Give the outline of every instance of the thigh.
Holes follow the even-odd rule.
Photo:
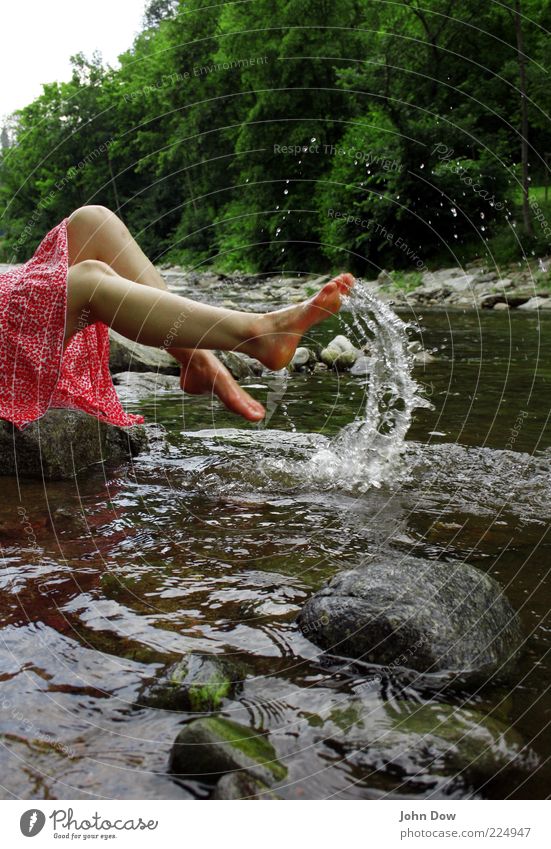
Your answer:
[[[67,278],[67,299],[66,314],[65,347],[74,334],[95,321],[92,315],[90,304],[90,300],[95,289],[102,281],[113,276],[114,272],[108,264],[95,260],[85,260],[69,267]]]

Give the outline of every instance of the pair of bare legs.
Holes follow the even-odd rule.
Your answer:
[[[349,291],[355,279],[349,274],[342,274],[325,285],[313,298],[291,307],[264,314],[241,312],[202,304],[169,292],[161,276],[133,238],[121,219],[104,206],[83,206],[73,212],[68,221],[69,270],[67,288],[67,318],[65,346],[76,331],[87,325],[101,320],[129,339],[151,346],[167,349],[182,365],[181,388],[191,394],[215,393],[227,408],[252,421],[258,421],[265,416],[265,409],[243,389],[214,355],[212,349],[242,351],[256,358],[269,368],[278,370],[289,363],[304,331],[340,310],[342,296]]]

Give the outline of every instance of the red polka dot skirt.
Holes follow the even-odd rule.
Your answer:
[[[68,253],[67,217],[45,236],[30,260],[0,276],[0,418],[12,422],[20,429],[39,418],[50,408],[64,408],[79,409],[103,421],[120,426],[128,426],[145,421],[142,416],[125,413],[118,398],[109,369],[109,338],[107,325],[100,321],[84,327],[75,334],[64,352],[63,347],[66,320]]]

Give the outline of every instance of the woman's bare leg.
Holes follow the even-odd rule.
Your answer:
[[[111,267],[97,260],[85,260],[70,267],[68,277],[67,339],[73,334],[82,320],[83,311],[88,311],[90,322],[101,321],[128,338],[147,345],[162,348],[171,346],[242,351],[258,359],[270,369],[280,369],[289,363],[304,331],[340,310],[342,296],[348,292],[353,284],[351,275],[341,275],[325,285],[315,296],[297,305],[265,314],[248,313],[202,304],[180,296],[146,286],[139,286],[115,273]]]
[[[88,205],[76,209],[69,217],[67,228],[70,266],[85,260],[96,259],[104,262],[122,277],[155,288],[168,291],[164,280],[153,264],[143,252],[124,223],[115,213],[103,206]],[[256,401],[235,380],[228,370],[210,350],[167,346],[167,350],[181,363],[180,386],[188,394],[215,394],[229,410],[256,422],[265,416],[263,405]]]
[[[77,208],[69,217],[67,227],[70,266],[85,260],[93,259],[105,262],[120,276],[130,280],[164,290],[167,289],[165,282],[153,264],[141,249],[122,220],[113,212],[106,207],[97,205],[90,205]]]
[[[159,314],[154,300],[139,298],[139,312],[135,312],[132,293],[123,294],[121,287],[111,288],[108,297],[104,293],[106,276],[124,278],[126,283],[134,281],[151,288],[167,291],[164,280],[133,238],[124,224],[113,212],[102,206],[86,206],[78,209],[68,218],[69,266],[82,265],[76,277],[90,279],[90,261],[102,267],[99,276],[102,280],[101,292],[96,292],[96,308],[107,309],[113,320],[104,321],[130,338],[159,347],[164,347],[182,363],[181,388],[193,394],[215,393],[227,407],[251,420],[259,420],[265,415],[264,408],[239,386],[228,371],[207,348],[213,347],[248,351],[273,368],[279,368],[291,358],[301,334],[310,326],[338,309],[341,295],[351,286],[351,275],[342,275],[336,291],[321,293],[316,305],[313,300],[297,307],[268,314],[269,318],[223,310],[214,315],[201,305],[186,299],[164,303]],[[200,341],[186,343],[186,347],[181,347],[181,337],[176,331],[186,319],[186,315],[199,321]],[[231,334],[242,336],[245,327],[251,336],[242,343],[230,344]],[[169,312],[172,316],[172,325],[166,331],[166,319]],[[68,322],[68,338],[72,333],[70,316]],[[75,303],[84,294],[75,292]],[[160,331],[164,333],[162,342],[157,341]],[[213,331],[215,336],[207,335],[207,330]]]

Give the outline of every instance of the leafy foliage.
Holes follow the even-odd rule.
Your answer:
[[[331,264],[367,272],[380,267],[418,267],[443,253],[459,258],[467,244],[481,254],[512,226],[519,194],[520,127],[519,60],[515,37],[514,3],[482,4],[477,0],[407,0],[389,4],[366,0],[256,0],[252,3],[214,3],[210,0],[151,0],[145,9],[143,29],[115,69],[104,65],[100,56],[74,56],[72,79],[45,84],[39,98],[15,114],[2,136],[0,187],[4,258],[25,259],[45,232],[80,204],[102,203],[118,211],[152,259],[257,271],[325,270]],[[551,25],[551,4],[525,0],[521,4],[526,63],[530,159],[533,183],[542,183],[551,139],[546,33]]]

